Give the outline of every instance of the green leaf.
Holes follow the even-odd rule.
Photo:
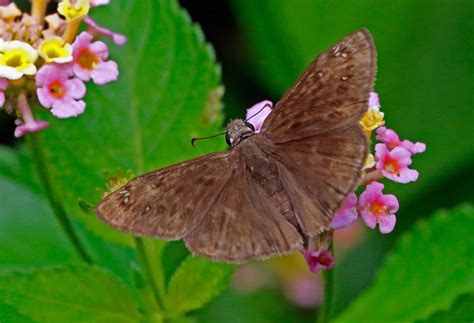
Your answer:
[[[378,68],[376,89],[380,94],[382,109],[385,113],[387,126],[399,132],[400,137],[428,143],[426,153],[415,157],[413,167],[420,171],[420,180],[416,184],[407,186],[397,185],[390,186],[389,190],[396,193],[400,200],[414,196],[437,185],[443,180],[474,160],[474,139],[471,122],[466,122],[466,116],[471,115],[474,62],[469,34],[474,28],[472,14],[474,4],[471,0],[443,1],[407,0],[403,1],[351,0],[338,1],[310,0],[277,1],[271,0],[233,0],[232,4],[237,18],[249,41],[249,47],[254,55],[253,66],[247,68],[255,71],[263,86],[271,92],[275,100],[279,99],[318,54],[349,33],[361,27],[367,27],[374,36],[378,54]]]
[[[62,233],[52,214],[48,204],[39,186],[30,163],[26,157],[10,148],[0,146],[0,230],[0,272],[27,267],[58,264],[79,260],[71,246]]]
[[[0,300],[14,308],[22,315],[41,322],[76,322],[80,321],[99,322],[136,322],[143,318],[135,299],[133,291],[128,288],[115,276],[98,267],[81,265],[39,270],[29,273],[22,273],[0,276]]]
[[[434,314],[428,319],[422,322],[431,323],[449,323],[453,322],[462,323],[472,323],[474,320],[474,311],[473,313],[474,305],[474,294],[466,294],[457,298],[456,300],[449,310],[441,311]]]
[[[21,314],[13,307],[2,302],[0,302],[0,321],[3,323],[31,323],[33,320]]]
[[[168,292],[165,301],[165,308],[168,316],[176,317],[188,311],[199,309],[213,298],[222,292],[223,289],[227,287],[228,280],[233,270],[234,266],[229,264],[213,262],[200,257],[190,256],[183,261],[178,269],[171,278],[168,288]]]
[[[371,287],[350,305],[348,309],[339,316],[336,322],[357,322],[361,321],[372,322],[385,321],[412,322],[416,320],[427,318],[436,311],[448,309],[457,297],[464,293],[474,292],[474,229],[474,208],[470,206],[463,206],[451,211],[440,211],[427,221],[422,221],[415,225],[413,229],[403,235],[395,249],[388,256]]]
[[[53,186],[64,202],[66,210],[81,219],[90,230],[112,242],[129,245],[133,243],[129,235],[120,233],[103,224],[92,214],[84,214],[78,203],[80,199],[92,205],[101,199],[107,178],[106,171],[115,176],[119,171],[124,173],[131,171],[137,175],[208,152],[223,149],[225,144],[223,139],[210,140],[194,148],[189,144],[192,137],[213,134],[221,130],[220,73],[211,47],[205,43],[201,30],[192,23],[187,13],[179,7],[176,0],[144,0],[140,1],[112,1],[110,5],[91,10],[94,16],[101,24],[126,35],[130,41],[124,46],[110,45],[110,59],[117,61],[120,72],[118,81],[102,86],[89,83],[85,100],[87,104],[86,112],[79,117],[65,120],[54,119],[48,111],[43,111],[41,117],[51,122],[51,126],[44,131],[44,144]]]

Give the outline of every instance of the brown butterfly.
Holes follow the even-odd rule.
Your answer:
[[[368,108],[368,98],[374,84],[376,69],[376,51],[371,34],[364,28],[349,35],[320,55],[278,103],[265,121],[261,133],[256,133],[250,124],[242,120],[232,120],[227,127],[227,138],[232,148],[227,152],[213,153],[139,176],[103,199],[95,210],[99,217],[113,227],[137,235],[169,240],[184,239],[188,248],[195,254],[219,260],[239,262],[254,258],[262,259],[277,254],[285,254],[302,245],[304,238],[314,237],[330,229],[332,217],[347,195],[357,187],[368,152],[368,139],[358,122]]]

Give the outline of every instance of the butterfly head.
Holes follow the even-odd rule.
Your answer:
[[[250,136],[255,133],[255,127],[250,123],[240,119],[235,120],[231,120],[227,126],[226,131],[226,141],[229,146],[234,147],[240,143],[244,139]]]

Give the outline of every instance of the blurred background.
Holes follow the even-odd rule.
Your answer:
[[[181,0],[181,4],[202,28],[207,39],[214,47],[218,61],[221,65],[225,90],[224,100],[226,120],[244,116],[246,108],[266,98],[276,102],[319,53],[349,33],[361,27],[369,28],[374,37],[378,54],[378,68],[376,90],[379,94],[387,126],[396,130],[402,138],[427,143],[427,152],[415,157],[413,167],[420,172],[420,180],[409,185],[387,183],[386,191],[397,195],[401,205],[396,230],[385,237],[358,224],[339,232],[336,238],[336,312],[347,306],[351,299],[368,285],[387,252],[397,240],[398,236],[419,219],[428,216],[436,209],[448,208],[465,201],[474,201],[474,119],[472,93],[474,88],[473,25],[474,2],[467,0],[356,1],[268,0],[201,1]],[[231,288],[196,315],[199,321],[230,322],[238,316],[240,322],[314,322],[315,309],[322,298],[322,284],[318,275],[310,274],[300,254],[263,263],[253,263],[239,268],[234,276]],[[0,139],[2,144],[13,145],[13,120],[0,113]]]

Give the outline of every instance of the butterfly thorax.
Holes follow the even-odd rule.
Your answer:
[[[241,119],[236,119],[230,121],[227,126],[226,131],[226,140],[228,144],[232,147],[234,147],[240,143],[243,139],[247,138],[255,133],[255,129],[254,129],[253,125]]]

